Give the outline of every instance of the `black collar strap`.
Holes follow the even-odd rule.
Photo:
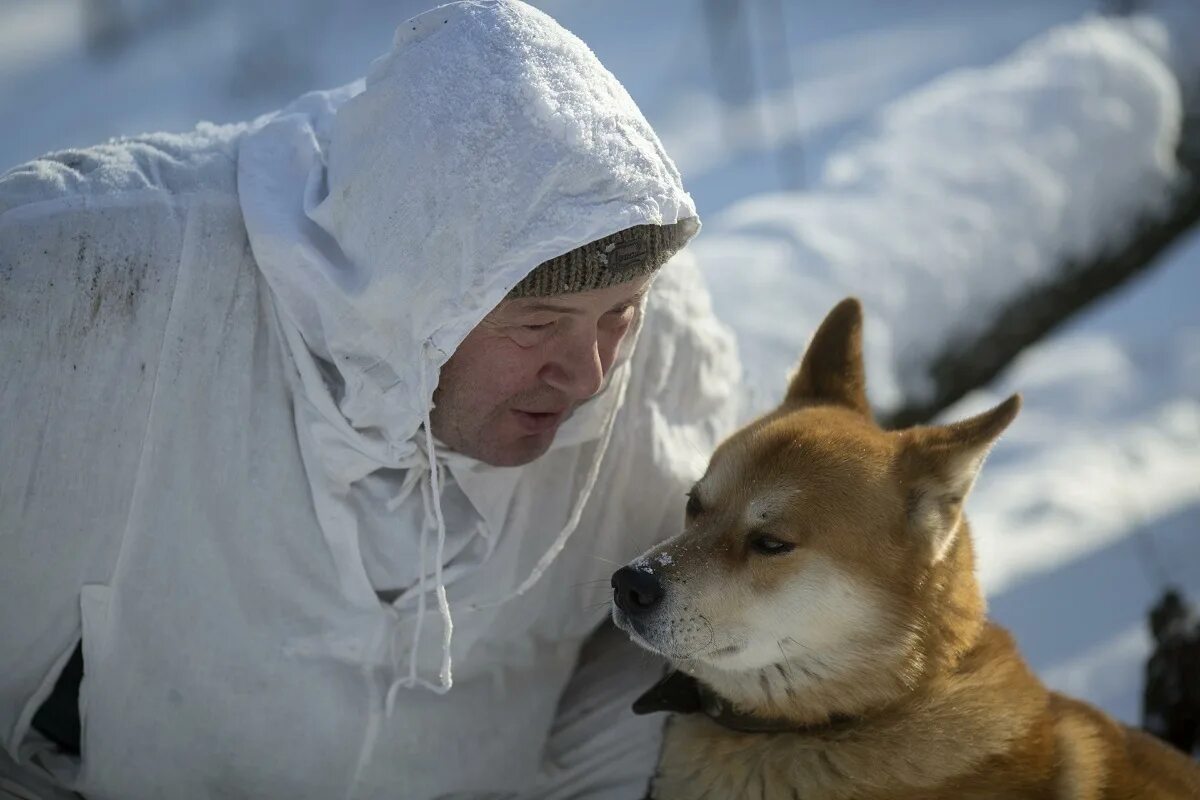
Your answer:
[[[724,728],[743,733],[778,733],[811,734],[829,732],[854,720],[849,717],[835,716],[826,724],[811,726],[798,725],[791,721],[768,718],[736,711],[732,703],[717,695],[708,687],[691,676],[677,671],[673,671],[635,701],[632,707],[635,714],[641,715],[659,712],[686,714],[702,713]]]

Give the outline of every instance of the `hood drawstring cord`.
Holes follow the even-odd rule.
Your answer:
[[[400,688],[424,687],[438,694],[445,694],[453,687],[452,656],[453,621],[443,578],[443,568],[446,528],[441,502],[441,477],[431,425],[431,408],[427,406],[424,417],[425,441],[429,482],[421,484],[425,513],[419,543],[419,576],[417,590],[417,614],[410,650],[407,676],[394,681],[388,689],[385,704],[385,715],[391,717]],[[434,559],[434,586],[439,611],[443,622],[442,661],[437,685],[418,676],[418,656],[426,608],[427,554],[428,530],[436,526],[437,538]],[[408,496],[419,479],[423,477],[418,467],[413,467],[396,498],[388,504],[398,506]],[[428,366],[430,362],[428,351],[431,345],[426,344],[426,357],[422,358],[419,370],[421,397],[429,397]]]
[[[426,443],[430,464],[430,490],[432,494],[432,505],[437,527],[437,544],[435,558],[435,588],[439,611],[443,620],[443,656],[439,676],[441,694],[448,690],[453,686],[451,645],[453,634],[453,622],[448,602],[443,576],[443,567],[446,536],[446,528],[441,502],[440,467],[436,459],[436,451],[431,429],[431,407],[427,405],[424,422]],[[424,358],[421,369],[422,397],[426,397],[428,390],[428,381],[426,372],[429,360]]]
[[[425,441],[430,481],[422,486],[426,516],[419,544],[420,561],[417,616],[410,654],[408,675],[393,682],[386,693],[385,714],[391,716],[400,688],[422,687],[442,695],[453,687],[451,643],[453,635],[453,621],[442,576],[446,530],[441,504],[440,468],[436,459],[436,447],[432,436],[431,403],[426,408],[424,419]],[[497,607],[524,594],[536,584],[561,552],[581,520],[583,512],[597,482],[615,427],[616,418],[624,404],[624,397],[631,379],[628,370],[623,376],[616,400],[606,419],[588,475],[566,522],[552,544],[539,559],[526,579],[511,592],[495,601],[467,605],[466,610],[473,611]],[[426,606],[426,549],[431,510],[437,531],[437,541],[434,569],[435,592],[443,623],[442,662],[437,685],[417,676],[418,650]],[[425,355],[419,368],[422,399],[430,396],[427,371],[432,344],[426,341]],[[389,505],[399,505],[411,492],[416,479],[406,478],[400,493]],[[640,327],[630,345],[631,351],[640,335]]]
[[[553,543],[538,561],[527,578],[512,592],[499,600],[484,604],[474,604],[467,607],[471,610],[475,610],[497,606],[523,595],[537,583],[563,549],[580,522],[583,511],[598,479],[600,468],[610,440],[617,411],[615,407],[607,421],[590,471],[570,516]]]
[[[599,440],[595,456],[583,487],[567,521],[550,547],[540,558],[529,575],[515,590],[495,601],[468,605],[466,610],[473,611],[500,606],[524,594],[536,584],[561,552],[580,522],[585,507],[595,487],[615,426],[616,418],[624,404],[624,397],[630,381],[630,373],[626,370],[618,391],[618,395],[608,415]],[[631,353],[640,335],[640,326],[630,344]]]

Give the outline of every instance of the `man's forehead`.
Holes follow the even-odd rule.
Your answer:
[[[518,315],[540,313],[582,314],[640,302],[648,292],[652,282],[651,275],[614,286],[582,292],[539,297],[513,298],[502,301],[489,316],[498,315]]]

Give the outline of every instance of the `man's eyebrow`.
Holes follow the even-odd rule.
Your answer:
[[[650,285],[648,284],[642,287],[632,296],[613,305],[610,310],[615,311],[621,309],[625,309],[640,304],[649,292]]]
[[[526,304],[514,310],[519,313],[544,312],[560,313],[576,315],[581,314],[581,310],[567,306],[561,306],[554,304],[544,302]]]

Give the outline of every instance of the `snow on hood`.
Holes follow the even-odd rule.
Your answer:
[[[368,529],[396,535],[395,510],[421,488],[426,522],[416,534],[416,620],[407,678],[397,680],[387,692],[389,713],[398,688],[421,686],[444,692],[452,686],[451,639],[454,626],[447,598],[446,555],[458,551],[471,532],[446,528],[429,414],[439,370],[474,326],[538,263],[636,224],[674,224],[697,213],[671,160],[628,94],[582,42],[541,12],[515,0],[472,0],[435,8],[399,26],[391,52],[374,62],[364,82],[303,96],[285,109],[256,121],[239,147],[238,192],[251,247],[271,291],[270,301],[293,368],[297,432],[318,517],[347,593],[367,611],[380,606],[363,572],[357,537]],[[540,579],[575,528],[597,476],[627,380],[592,411],[598,453],[565,525],[526,578],[496,601],[517,597]],[[438,685],[421,678],[416,670],[429,575],[443,622],[442,661]],[[386,508],[373,508],[361,481],[382,467],[403,469],[406,476]],[[431,568],[424,558],[431,523],[438,533]]]
[[[365,80],[334,91],[309,94],[264,121],[247,137],[240,151],[239,192],[254,253],[282,311],[314,355],[334,366],[344,387],[335,402],[354,429],[384,438],[394,452],[407,452],[430,405],[438,371],[467,334],[527,273],[544,260],[635,224],[669,224],[695,215],[695,207],[662,145],[626,91],[580,40],[537,9],[512,0],[477,0],[438,7],[399,26],[391,52],[374,62]]]

